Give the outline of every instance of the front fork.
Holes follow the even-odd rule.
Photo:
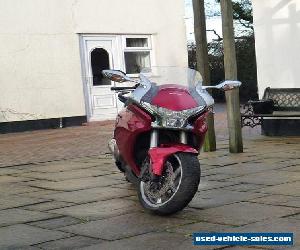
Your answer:
[[[152,177],[153,181],[158,180],[160,175],[161,176],[163,172],[164,164],[170,155],[176,154],[176,153],[180,152],[187,153],[198,154],[197,150],[191,146],[187,145],[187,133],[184,131],[180,131],[180,143],[171,143],[167,145],[158,145],[159,139],[159,134],[157,129],[153,129],[151,133],[150,142],[150,148],[148,153],[150,157],[151,166],[151,170],[150,173],[152,173]]]
[[[158,136],[159,134],[157,129],[153,129],[150,136],[150,148],[154,148],[158,146]]]
[[[153,129],[151,133],[150,140],[150,148],[154,148],[158,147],[159,133],[158,129]],[[187,133],[185,131],[181,130],[180,133],[180,143],[185,144],[187,144]]]

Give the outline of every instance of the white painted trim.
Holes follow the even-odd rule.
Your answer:
[[[101,48],[106,49],[101,46],[95,46],[92,50],[88,50],[87,45],[87,41],[96,41],[100,39],[106,41],[112,41],[116,39],[116,36],[108,35],[96,35],[80,34],[80,50],[82,70],[82,81],[83,85],[85,102],[85,106],[87,118],[88,121],[91,121],[94,116],[93,111],[93,103],[94,101],[91,92],[92,83],[88,83],[92,77],[91,67],[86,66],[91,64],[91,51],[92,51],[97,48]],[[109,55],[109,62],[110,66],[114,65],[114,59],[111,52],[106,50]],[[102,88],[107,88],[111,86],[113,86],[113,84],[109,85],[101,86],[93,86],[93,88],[101,89]],[[115,108],[116,106],[116,102],[115,100],[114,107]],[[103,107],[104,109],[107,107]]]
[[[151,35],[122,35],[122,44],[124,51],[141,51],[152,50],[152,46]],[[146,38],[148,41],[148,46],[146,47],[127,47],[126,44],[126,39],[128,38]]]
[[[150,36],[151,44],[151,48],[152,48],[150,52],[151,67],[156,66],[157,66],[156,64],[156,60],[155,51],[156,51],[154,39],[154,35],[152,35]]]
[[[125,56],[125,52],[150,52],[150,67],[154,66],[153,65],[153,42],[152,35],[141,35],[138,34],[134,35],[123,35],[121,36],[122,46],[122,50],[123,56],[122,54],[123,66],[123,70],[125,73],[126,69]],[[126,38],[147,38],[148,40],[148,47],[126,47]],[[139,76],[139,74],[128,74],[129,77],[138,78]]]
[[[85,61],[85,45],[84,36],[83,36],[79,34],[79,45],[80,53],[81,67],[81,71],[82,75],[81,75],[83,87],[84,99],[85,105],[85,109],[88,122],[89,121],[91,117],[91,110],[92,110],[89,96],[89,92],[88,87],[87,80],[85,76],[85,75],[87,71],[86,67],[86,63],[82,63]]]

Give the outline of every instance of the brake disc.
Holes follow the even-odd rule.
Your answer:
[[[163,174],[159,179],[158,182],[154,182],[150,180],[149,179],[146,183],[145,181],[145,193],[149,198],[153,200],[157,200],[162,197],[166,195],[166,194],[173,186],[173,168],[171,164],[172,163],[167,162],[166,165],[166,167]]]

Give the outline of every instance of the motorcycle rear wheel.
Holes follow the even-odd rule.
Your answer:
[[[166,183],[159,184],[151,180],[145,181],[141,180],[139,184],[138,195],[141,205],[146,209],[151,211],[157,214],[166,215],[175,213],[181,210],[188,205],[188,204],[193,198],[198,189],[200,181],[200,165],[196,155],[188,153],[178,153],[170,156],[165,165],[161,181]],[[154,191],[150,189],[153,185],[155,186]]]

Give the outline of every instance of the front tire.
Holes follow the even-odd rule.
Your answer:
[[[165,178],[165,181],[173,180],[173,184],[162,184],[154,191],[149,190],[152,184],[158,185],[157,183],[151,180],[145,181],[141,180],[139,184],[138,193],[140,202],[144,208],[158,214],[165,215],[176,213],[186,207],[192,199],[197,191],[200,181],[200,165],[196,155],[188,153],[178,153],[169,157],[164,167],[164,171],[161,178]]]

